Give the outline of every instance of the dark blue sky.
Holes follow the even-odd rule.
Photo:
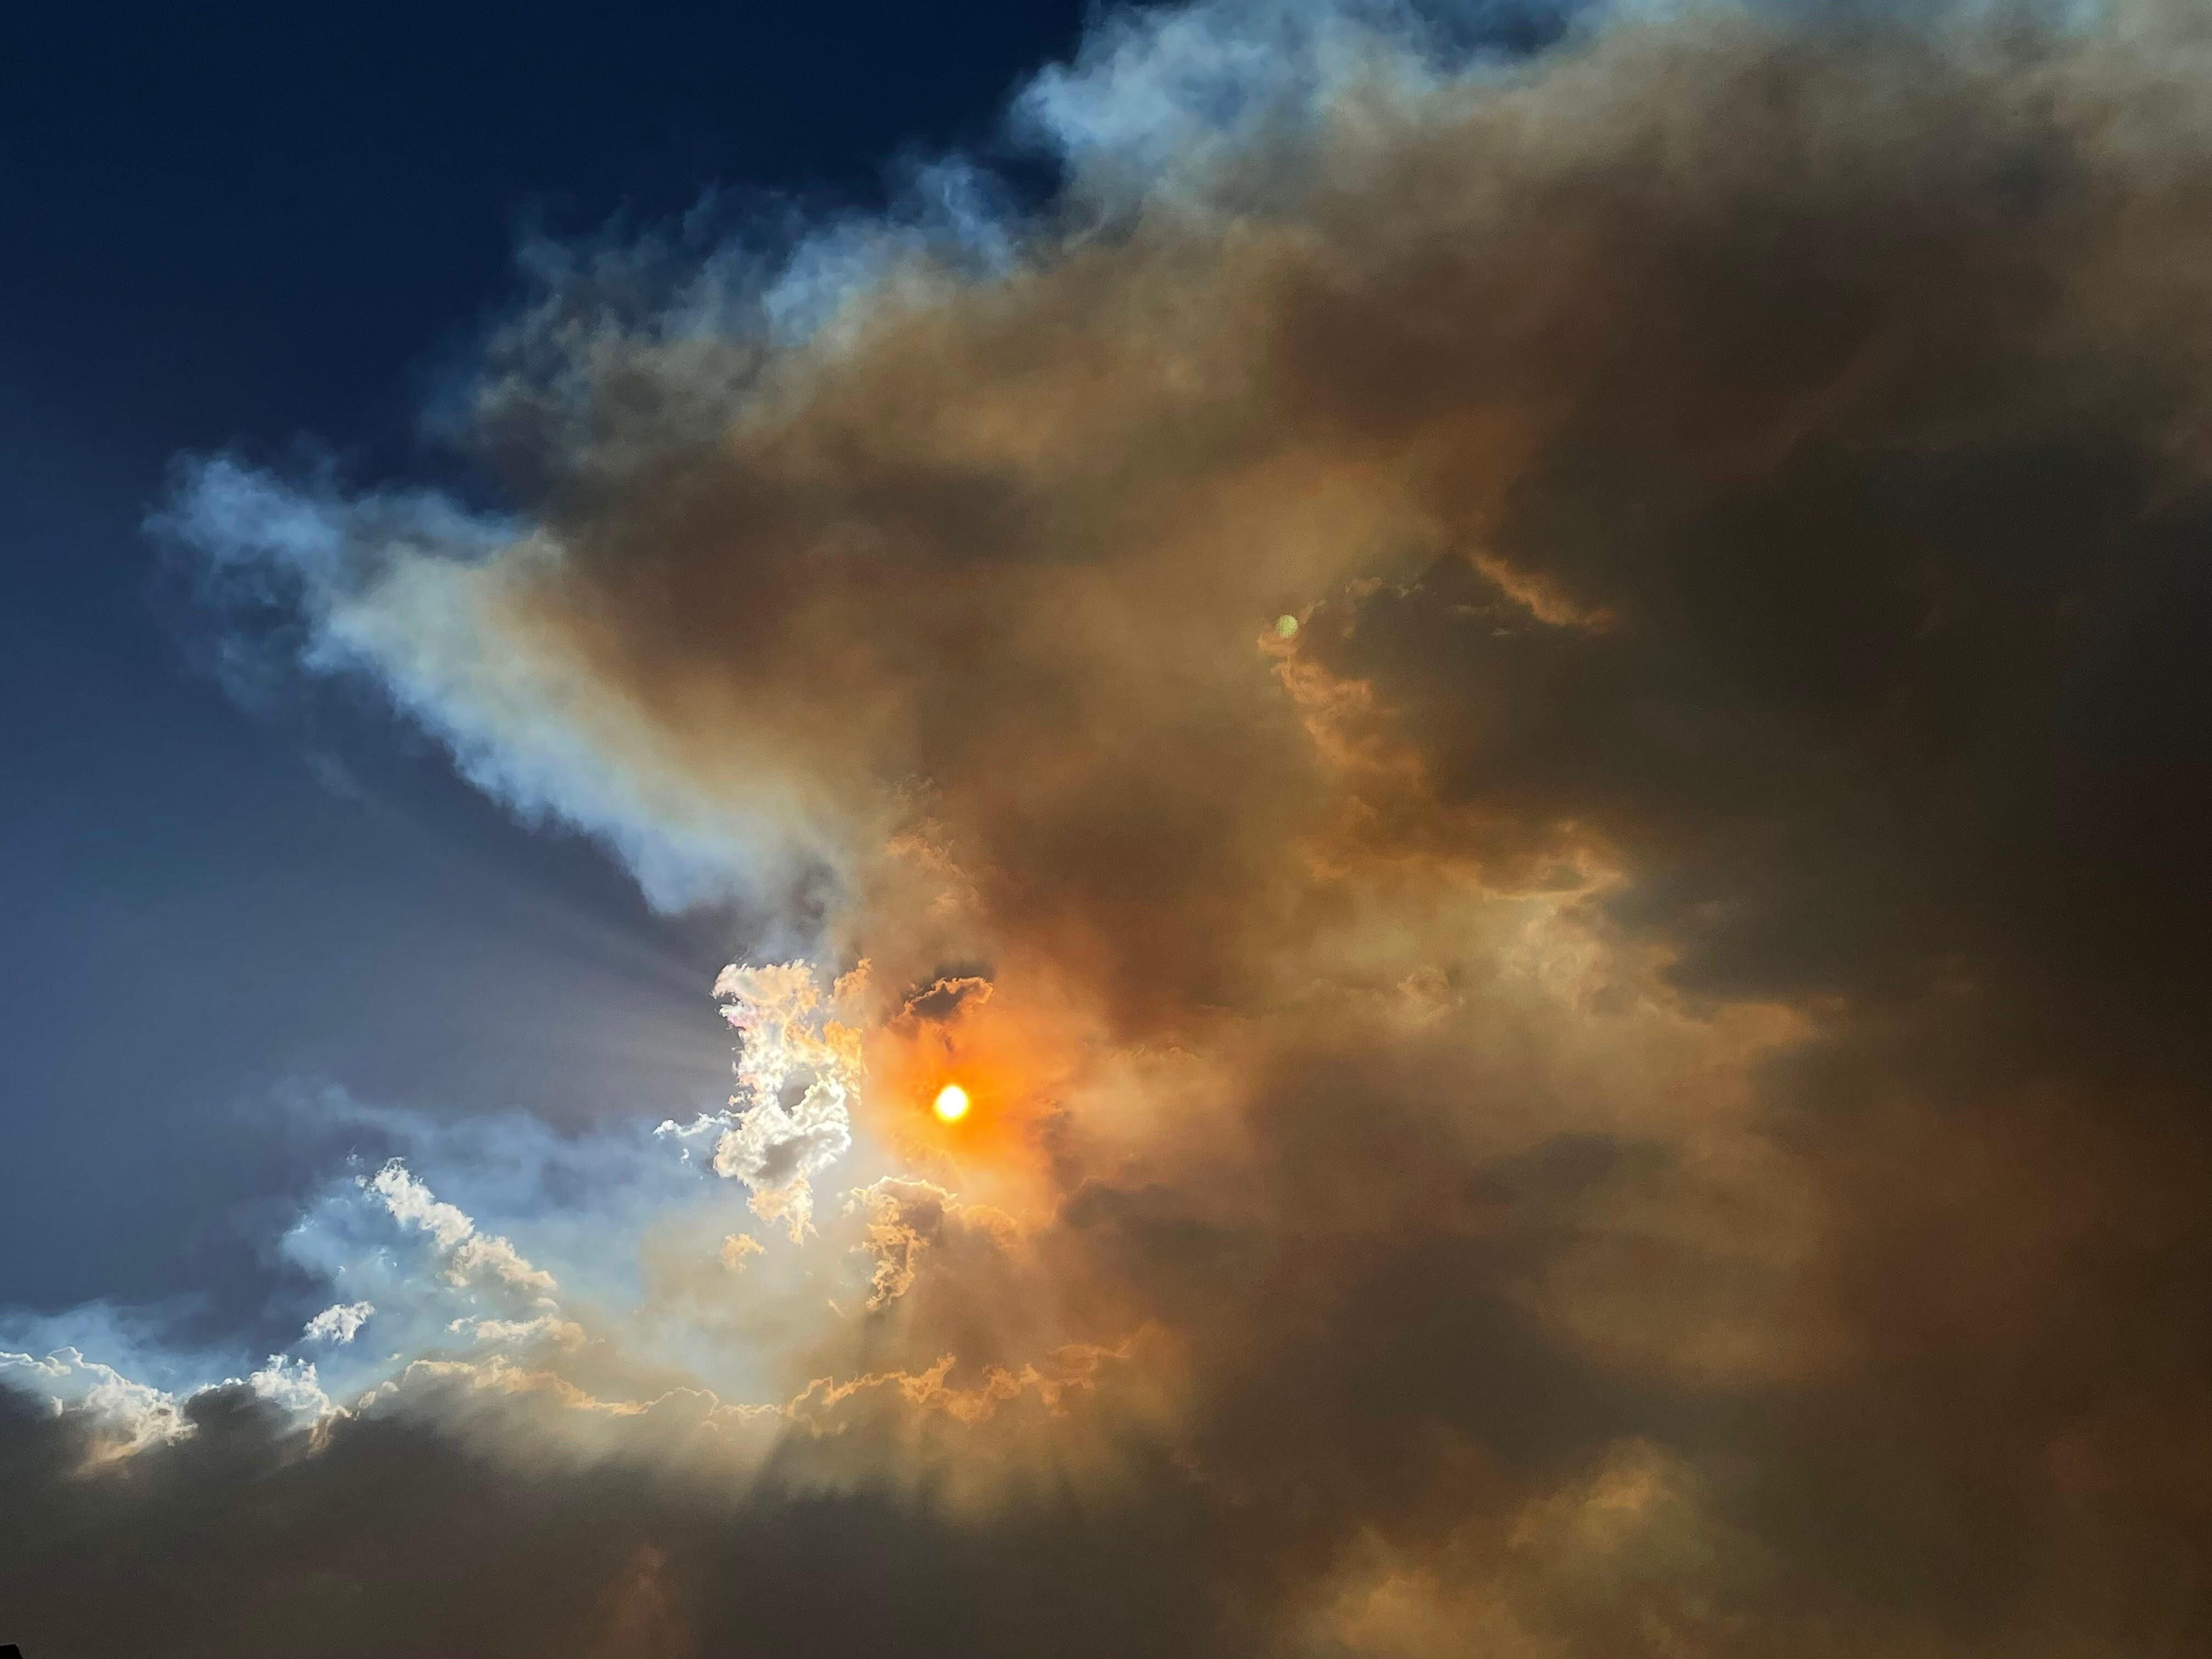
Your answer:
[[[986,143],[1021,74],[1073,46],[1083,9],[1063,3],[922,7],[841,0],[819,7],[145,4],[10,9],[0,33],[0,1306],[53,1310],[94,1297],[167,1305],[186,1333],[238,1339],[295,1329],[300,1310],[265,1253],[304,1185],[364,1139],[311,1103],[323,1088],[441,1114],[525,1106],[561,1123],[689,1111],[726,1091],[726,1042],[705,995],[714,969],[744,941],[743,917],[654,918],[594,848],[517,827],[453,779],[441,756],[360,697],[337,691],[246,711],[207,672],[211,628],[140,531],[176,453],[224,447],[281,459],[304,434],[337,450],[356,477],[436,465],[412,437],[424,392],[512,292],[515,238],[532,224],[567,236],[680,215],[711,185],[793,193],[819,206],[875,200],[886,160]]]

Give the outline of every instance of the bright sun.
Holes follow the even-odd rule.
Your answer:
[[[947,1084],[939,1092],[934,1099],[933,1109],[939,1119],[948,1123],[957,1121],[968,1113],[970,1103],[967,1093],[958,1084]]]

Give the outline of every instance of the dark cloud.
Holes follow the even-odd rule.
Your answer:
[[[535,1468],[474,1456],[429,1425],[386,1419],[345,1423],[314,1449],[251,1403],[223,1396],[201,1401],[196,1436],[120,1467],[79,1475],[74,1425],[9,1402],[0,1438],[13,1494],[4,1520],[10,1628],[29,1653],[227,1655],[304,1647],[328,1654],[781,1655],[801,1646],[830,1654],[1126,1653],[1190,1630],[1202,1601],[1194,1571],[1167,1568],[1190,1545],[1192,1516],[1147,1514],[1097,1526],[1048,1498],[1026,1508],[1019,1526],[982,1532],[951,1523],[922,1504],[872,1491],[797,1497],[741,1488],[718,1493],[652,1466]],[[1008,1574],[1056,1587],[1051,1602],[1005,1595]]]

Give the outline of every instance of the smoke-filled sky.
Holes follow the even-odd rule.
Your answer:
[[[514,214],[509,264],[456,238],[452,276],[337,285],[327,369],[228,400],[234,429],[118,410],[162,468],[125,500],[136,554],[25,585],[118,583],[160,640],[149,704],[198,700],[125,791],[91,702],[12,714],[34,802],[7,879],[40,919],[10,951],[25,983],[4,1179],[20,1197],[0,1319],[0,1637],[48,1656],[331,1654],[1356,1659],[2148,1659],[2212,1646],[2212,1256],[2204,853],[2212,821],[2212,24],[2186,0],[1894,4],[1201,0],[1189,8],[994,20],[906,42],[873,14],[720,43],[814,122],[712,112],[694,51],[528,44],[446,70],[487,130],[527,104],[554,174],[361,156],[363,178],[419,166],[424,220],[481,197]],[[615,109],[665,94],[721,185],[637,161],[614,195],[557,118],[599,56]],[[267,189],[231,252],[273,294],[292,203]],[[412,196],[397,189],[374,239],[406,247]]]

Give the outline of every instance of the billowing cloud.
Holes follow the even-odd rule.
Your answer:
[[[1601,7],[1531,52],[1533,11],[1218,3],[1110,19],[1017,106],[1064,161],[1061,195],[1018,222],[959,189],[896,223],[842,225],[777,271],[738,247],[672,273],[665,249],[557,258],[488,350],[465,434],[510,510],[198,461],[160,521],[224,595],[280,607],[301,669],[374,684],[499,799],[599,836],[664,906],[741,894],[776,925],[714,988],[739,1042],[729,1108],[568,1146],[517,1121],[333,1182],[284,1247],[377,1333],[245,1383],[164,1395],[70,1354],[15,1357],[0,1468],[43,1516],[0,1536],[0,1599],[59,1650],[354,1650],[690,1652],[1430,1656],[2179,1654],[2203,1647],[2212,1386],[2205,1053],[2212,387],[2212,33],[2181,3]],[[78,1563],[144,1563],[127,1608]]]
[[[46,1396],[58,1414],[66,1411],[81,1421],[88,1436],[88,1455],[101,1458],[128,1455],[155,1443],[179,1437],[189,1427],[176,1398],[166,1391],[131,1379],[102,1362],[88,1360],[75,1348],[63,1347],[43,1358],[23,1352],[0,1352],[0,1375],[15,1386]]]

